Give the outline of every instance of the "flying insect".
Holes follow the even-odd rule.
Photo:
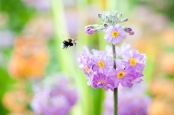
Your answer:
[[[67,48],[72,46],[75,45],[76,45],[76,40],[72,39],[66,39],[68,40],[64,40],[61,45],[61,48],[64,49],[66,48],[67,50]]]

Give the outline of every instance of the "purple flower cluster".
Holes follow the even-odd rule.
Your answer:
[[[104,51],[92,50],[93,54],[90,53],[87,47],[84,47],[84,49],[83,53],[79,55],[78,59],[79,65],[80,63],[79,68],[83,70],[83,71],[87,76],[88,81],[88,85],[92,86],[94,88],[101,88],[114,90],[115,87],[116,89],[119,85],[120,84],[124,87],[132,87],[133,83],[136,82],[140,82],[143,75],[142,73],[144,69],[145,65],[146,57],[145,55],[140,53],[136,50],[132,49],[130,49],[130,46],[126,44],[122,44],[122,46],[120,47],[116,46],[115,49],[117,53],[116,56],[116,65],[116,69],[114,69],[113,64],[113,56],[111,52],[110,51],[112,50],[111,47],[106,47],[106,51]]]
[[[135,84],[132,88],[128,88],[120,87],[118,89],[119,94],[118,97],[118,115],[147,115],[147,110],[151,100],[150,97],[144,94],[146,89],[146,85],[143,81],[141,84]],[[105,98],[103,108],[103,115],[114,115],[113,110],[114,109],[113,106],[114,102],[113,101],[113,92],[109,91],[107,91],[105,95]]]
[[[70,86],[70,81],[62,76],[62,75],[57,75],[49,77],[48,77],[41,82],[41,83],[34,86],[34,94],[33,98],[31,102],[31,106],[35,114],[40,115],[69,115],[69,113],[73,105],[76,103],[77,99],[77,92],[74,88],[73,89],[71,84]]]

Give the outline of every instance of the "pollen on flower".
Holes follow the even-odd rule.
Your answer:
[[[123,71],[119,71],[117,74],[117,78],[124,78],[125,74]]]
[[[113,31],[112,33],[112,37],[116,38],[116,36],[117,38],[119,34],[118,31]]]
[[[135,66],[136,64],[137,63],[135,58],[130,58],[130,60],[129,61],[131,66]]]
[[[105,65],[103,61],[99,60],[101,61],[98,61],[98,65],[100,68],[104,68]]]
[[[86,66],[85,65],[85,69],[88,74],[90,71],[88,67]]]

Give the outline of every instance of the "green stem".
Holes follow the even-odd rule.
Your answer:
[[[64,12],[63,4],[62,1],[64,0],[51,0],[52,10],[53,19],[55,28],[55,40],[56,44],[57,56],[59,66],[59,70],[64,73],[64,74],[69,76],[73,79],[74,79],[79,92],[79,97],[80,97],[78,102],[73,109],[70,114],[71,115],[91,115],[91,106],[89,106],[91,103],[92,102],[88,100],[93,100],[90,98],[92,98],[89,92],[89,88],[86,84],[86,80],[83,74],[77,68],[73,67],[77,64],[75,60],[72,59],[72,55],[70,55],[72,50],[71,48],[65,49],[63,49],[60,47],[62,42],[67,39],[69,38],[68,32],[66,26]],[[83,36],[79,38],[84,38]],[[73,47],[78,47],[78,45]]]
[[[114,115],[118,115],[118,89],[116,88],[114,88]],[[114,68],[116,69],[116,64],[115,59],[116,61],[116,56],[115,45],[112,44],[113,60],[114,64]]]

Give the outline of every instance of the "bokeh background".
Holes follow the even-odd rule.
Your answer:
[[[174,115],[174,30],[174,0],[88,0],[0,0],[0,115],[67,115],[112,115],[113,107],[112,96],[112,92],[106,92],[102,89],[93,89],[87,85],[87,81],[85,75],[78,68],[77,56],[83,50],[83,46],[87,46],[91,49],[98,49],[103,50],[107,44],[103,38],[104,34],[103,32],[96,33],[92,35],[87,35],[85,32],[84,27],[90,24],[101,23],[97,16],[98,13],[107,10],[117,10],[122,12],[123,16],[129,18],[129,21],[123,24],[129,26],[134,30],[135,34],[126,38],[125,42],[130,43],[132,48],[135,48],[147,55],[147,60],[146,67],[144,71],[144,82],[140,83],[141,86],[136,85],[135,88],[124,94],[120,93],[119,111],[126,111],[131,110],[138,115],[138,111],[145,111],[143,115]],[[69,82],[63,82],[67,89],[56,88],[57,94],[53,95],[53,97],[44,97],[45,93],[53,90],[55,86],[47,88],[47,83],[41,83],[44,82],[52,82],[63,75],[72,82],[68,88]],[[49,101],[51,106],[56,107],[59,112],[64,111],[70,111],[67,113],[56,113],[52,114],[48,113],[41,114],[37,111],[42,111],[39,105],[43,105]],[[77,39],[77,46],[66,49],[61,49],[61,42],[69,38]],[[73,92],[67,94],[65,90],[72,87],[75,88]],[[41,85],[42,88],[38,90],[35,85]],[[37,100],[38,96],[41,98],[41,102],[32,100]],[[67,101],[74,102],[67,106]],[[55,100],[52,100],[54,96],[57,96]],[[52,79],[54,80],[44,80],[48,78]],[[118,91],[122,92],[122,88]],[[126,106],[130,103],[129,107]],[[136,108],[141,106],[141,108]]]

